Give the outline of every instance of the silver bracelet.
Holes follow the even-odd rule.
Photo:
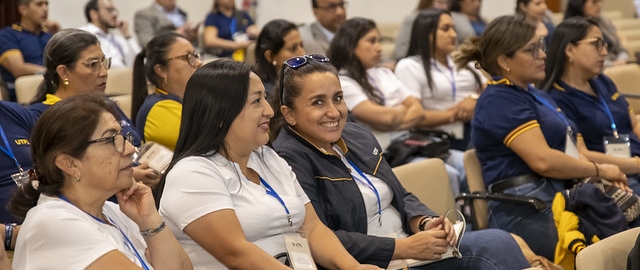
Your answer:
[[[161,223],[161,224],[154,228],[147,230],[141,230],[140,233],[143,237],[150,237],[160,232],[165,228],[166,224],[164,218]]]

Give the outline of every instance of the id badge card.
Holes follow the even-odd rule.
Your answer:
[[[573,138],[571,129],[568,126],[567,128],[565,148],[565,154],[566,154],[576,159],[579,159],[579,153],[575,142]]]
[[[167,148],[158,143],[148,142],[141,146],[137,154],[134,158],[134,162],[137,164],[147,163],[149,167],[159,174],[163,174],[168,167],[170,163],[173,156],[173,152]]]
[[[316,265],[311,255],[309,245],[307,240],[301,236],[302,235],[289,233],[283,235],[288,256],[292,267],[296,270],[317,270]]]
[[[19,187],[24,184],[29,183],[30,179],[30,177],[28,171],[23,171],[21,170],[17,173],[15,173],[10,176]]]
[[[618,136],[611,135],[609,136],[604,136],[603,141],[604,146],[606,155],[623,158],[631,158],[630,147],[630,140],[628,134],[618,134]]]

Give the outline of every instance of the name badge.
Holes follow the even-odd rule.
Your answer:
[[[11,177],[18,186],[22,186],[24,184],[29,183],[30,179],[28,171],[24,171],[20,170],[20,172],[12,174]]]
[[[576,159],[579,159],[579,153],[576,145],[573,138],[571,129],[567,128],[566,138],[565,149],[565,154],[566,154]]]
[[[298,234],[284,234],[285,245],[290,262],[293,269],[300,270],[317,270],[316,265],[311,255],[307,239],[304,238]]]
[[[625,134],[618,134],[617,137],[612,135],[610,136],[604,136],[603,141],[604,146],[606,155],[622,158],[631,158],[630,147],[630,142],[629,135]]]

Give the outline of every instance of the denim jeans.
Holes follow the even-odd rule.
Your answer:
[[[541,210],[537,210],[528,205],[493,201],[489,202],[489,226],[493,228],[499,228],[517,235],[523,238],[533,251],[538,255],[544,256],[553,262],[556,246],[558,239],[557,232],[551,208],[551,204],[556,192],[564,190],[564,182],[557,180],[551,180],[543,178],[536,182],[525,184],[520,186],[505,190],[504,193],[536,197],[546,203],[546,207]]]
[[[494,270],[511,270],[529,268],[530,265],[513,237],[505,231],[493,229],[488,229],[479,231],[473,231],[465,233],[461,241],[460,250],[462,254],[462,258],[451,258],[430,264],[411,268],[418,270],[438,270],[461,269]]]

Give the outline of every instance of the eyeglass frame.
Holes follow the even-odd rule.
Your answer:
[[[112,62],[112,58],[110,57],[104,57],[106,58],[89,60],[83,62],[79,62],[82,64],[86,67],[90,69],[93,74],[99,73],[101,68],[103,67],[107,70],[109,70],[111,66]],[[99,63],[101,65],[94,67],[91,66],[95,63]]]
[[[574,42],[575,46],[576,45],[583,42],[587,42],[595,47],[598,52],[603,52],[603,48],[604,49],[608,50],[608,43],[603,39],[605,38],[595,37],[593,38],[591,38],[579,40]]]
[[[281,74],[282,73],[284,77],[284,72],[287,67],[294,69],[300,68],[300,67],[304,66],[309,63],[309,59],[322,63],[327,63],[331,60],[327,56],[320,54],[307,54],[305,55],[292,57],[283,62]],[[281,104],[283,105],[285,104],[284,87],[284,79],[281,83],[280,88],[281,93],[280,94]],[[303,61],[298,64],[294,64],[289,61],[301,59]]]
[[[341,3],[331,4],[328,5],[323,7],[319,6],[315,7],[315,8],[324,10],[325,11],[334,13],[332,12],[334,12],[338,9],[336,8],[341,8],[344,10],[348,4],[348,1],[342,1]]]
[[[532,55],[533,59],[537,59],[540,57],[540,53],[541,49],[546,55],[547,50],[546,41],[545,43],[544,37],[540,37],[540,38],[537,43],[535,43],[531,46],[523,51]]]
[[[104,142],[108,142],[113,144],[116,151],[116,152],[120,154],[124,153],[126,146],[126,142],[128,142],[133,145],[134,139],[132,132],[128,132],[124,135],[121,131],[110,136],[88,141],[85,143],[85,147],[87,147],[92,144],[97,143]],[[118,146],[116,144],[116,136],[120,135],[123,138],[122,149],[121,151],[118,150]]]
[[[168,61],[176,59],[184,59],[187,63],[188,65],[192,67],[196,67],[196,60],[198,60],[203,61],[204,53],[202,52],[187,52],[186,54],[180,55],[165,59],[165,61]],[[194,59],[192,64],[189,60],[189,59]]]

